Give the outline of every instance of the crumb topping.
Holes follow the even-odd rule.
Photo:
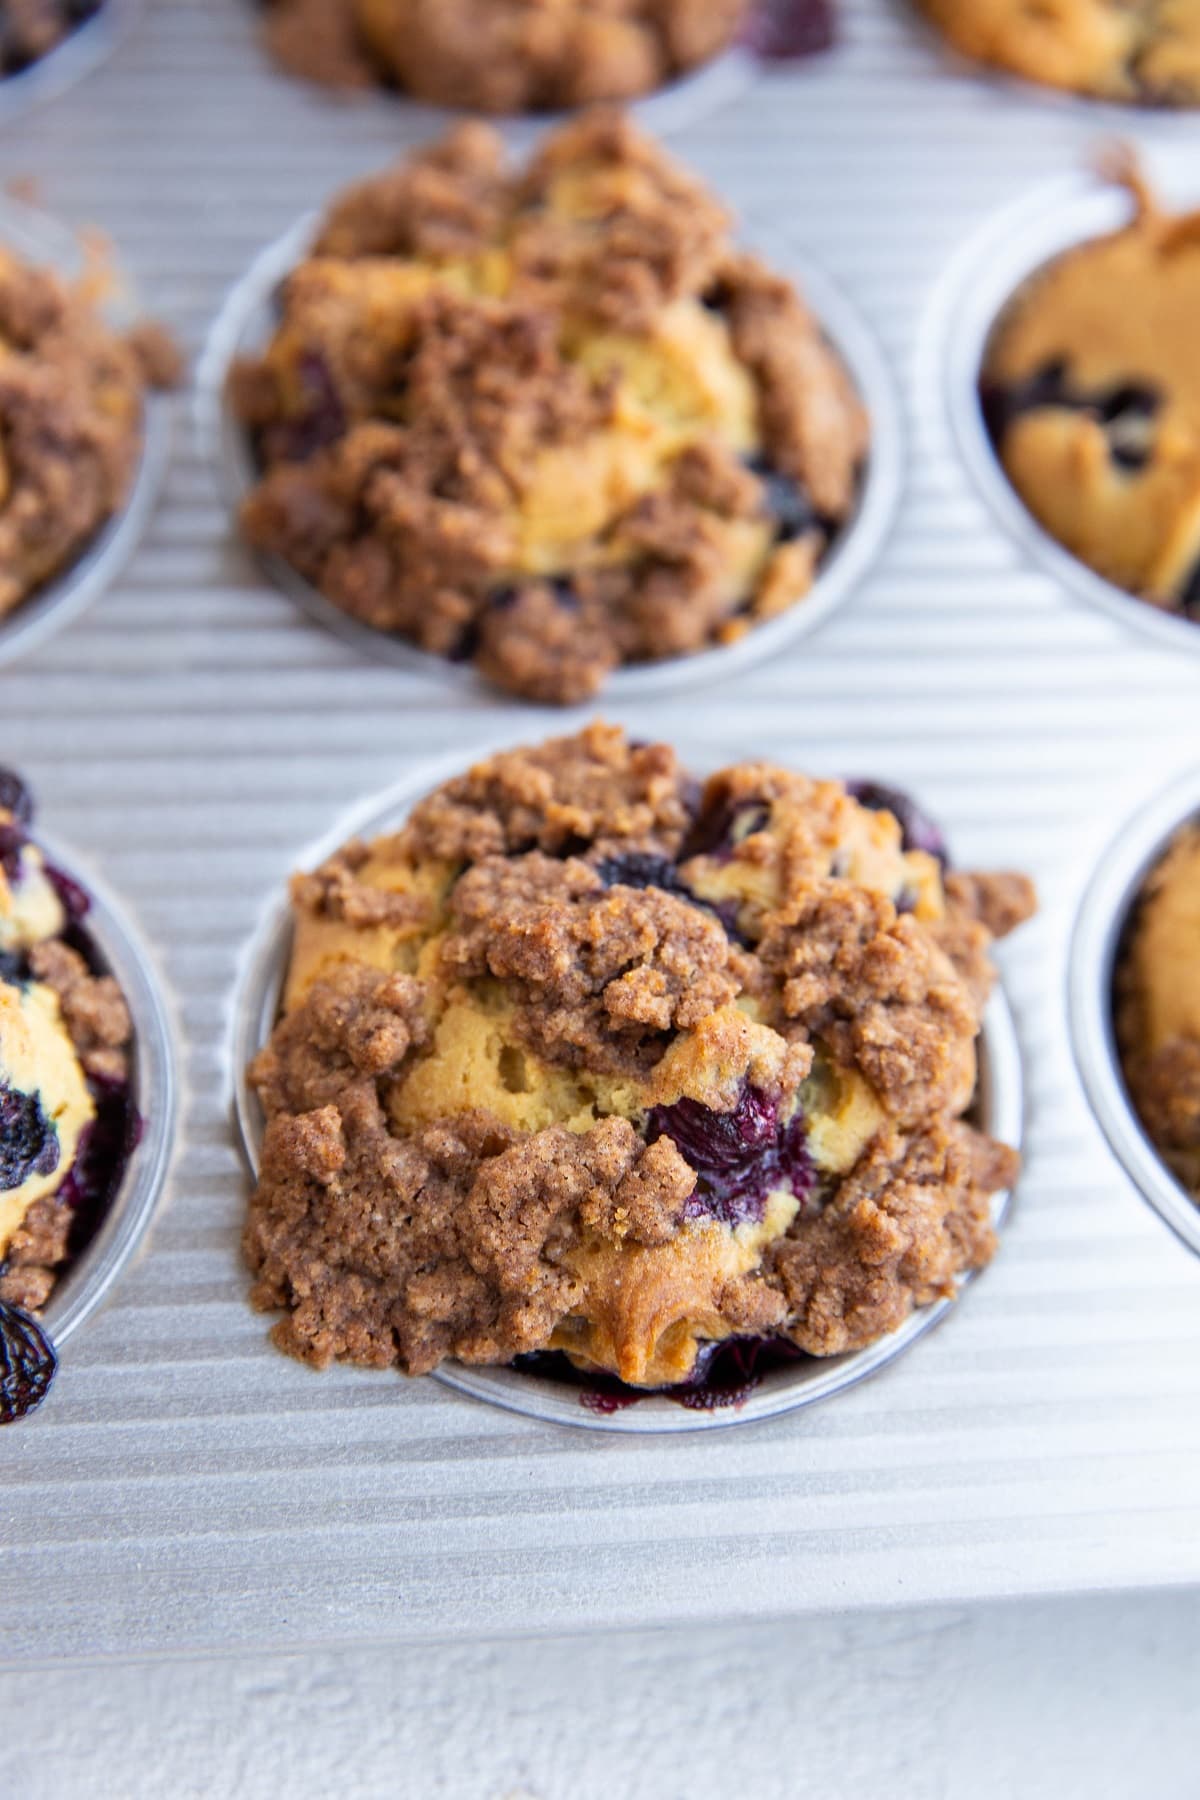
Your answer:
[[[250,1071],[269,1124],[244,1239],[258,1306],[287,1313],[274,1336],[283,1349],[321,1366],[336,1357],[422,1374],[446,1357],[493,1363],[546,1347],[649,1388],[688,1379],[702,1347],[738,1334],[777,1334],[815,1355],[867,1344],[991,1257],[990,1195],[1013,1180],[1016,1157],[963,1122],[974,1095],[988,924],[1016,925],[1034,903],[1021,878],[967,878],[943,886],[936,858],[904,847],[896,818],[853,801],[839,782],[814,782],[767,764],[740,764],[696,785],[666,746],[640,746],[597,724],[581,734],[491,758],[427,797],[397,834],[348,851],[293,887],[297,931],[284,1015]],[[346,880],[380,895],[380,906],[344,902]]]
[[[293,74],[350,90],[386,81],[415,96],[439,104],[492,113],[526,112],[632,98],[652,91],[712,58],[734,40],[750,9],[750,0],[577,0],[547,6],[539,0],[270,0],[265,38],[275,57]]]
[[[0,248],[0,619],[7,615],[81,555],[99,530],[124,504],[141,453],[144,394],[148,385],[170,385],[178,376],[178,363],[169,357],[169,340],[161,328],[140,327],[128,340],[107,328],[82,289],[70,289],[52,272],[31,266]]]
[[[508,171],[496,135],[476,122],[335,200],[306,259],[283,284],[281,322],[265,354],[234,367],[229,397],[256,445],[261,475],[242,506],[242,529],[252,545],[278,554],[349,614],[451,660],[474,660],[491,681],[528,698],[564,703],[587,697],[619,665],[685,655],[726,642],[804,598],[830,544],[852,515],[867,447],[867,421],[844,368],[793,288],[732,247],[727,216],[703,185],[619,114],[595,113],[551,135],[522,172]]]

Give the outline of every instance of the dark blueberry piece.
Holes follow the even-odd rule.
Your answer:
[[[1047,407],[1090,413],[1107,431],[1113,464],[1131,473],[1144,467],[1151,458],[1150,426],[1162,403],[1162,392],[1150,383],[1126,382],[1112,388],[1089,390],[1074,385],[1069,378],[1067,359],[1060,357],[1048,360],[1027,381],[1006,385],[981,381],[980,401],[986,425],[993,442],[998,447],[1014,421],[1027,412]]]
[[[449,653],[449,661],[456,663],[465,663],[473,660],[478,652],[481,641],[481,627],[478,619],[472,619],[462,630],[457,641]]]
[[[488,595],[488,605],[491,610],[499,612],[510,610],[517,602],[519,590],[515,586],[507,585],[495,589]]]
[[[40,1323],[24,1310],[0,1300],[0,1424],[10,1424],[34,1411],[46,1398],[57,1368],[57,1359],[52,1343]]]
[[[22,876],[22,853],[27,842],[24,831],[17,825],[0,822],[0,867],[9,883],[15,886]]]
[[[0,950],[0,982],[5,982],[12,986],[22,986],[28,978],[28,969],[23,956],[11,951]]]
[[[298,359],[297,373],[302,394],[302,408],[296,416],[267,427],[262,434],[262,444],[268,461],[305,461],[344,434],[348,422],[328,364],[317,352],[307,352]]]
[[[86,917],[91,907],[91,899],[84,888],[61,870],[46,864],[45,873],[71,921],[77,923]]]
[[[575,612],[580,611],[581,603],[578,591],[571,578],[559,577],[553,581],[552,585],[555,601],[565,610]]]
[[[0,767],[0,810],[7,811],[18,824],[28,825],[32,822],[34,809],[31,794],[24,780],[13,771],[5,767]]]
[[[607,887],[619,885],[641,890],[652,887],[680,895],[691,901],[694,897],[681,880],[675,863],[668,857],[648,852],[623,852],[602,860],[597,866],[597,872]]]
[[[719,1113],[690,1098],[652,1110],[649,1123],[649,1141],[667,1135],[697,1174],[696,1190],[688,1204],[688,1217],[714,1217],[731,1226],[762,1218],[767,1196],[774,1189],[787,1187],[801,1200],[812,1192],[813,1176],[803,1115],[798,1111],[785,1127],[780,1124],[777,1104],[747,1082],[732,1113]]]
[[[38,1094],[29,1094],[0,1084],[0,1192],[19,1188],[31,1175],[50,1175],[58,1166],[60,1151],[57,1128],[47,1117]]]
[[[69,1248],[74,1255],[87,1243],[115,1197],[127,1165],[142,1136],[143,1121],[135,1106],[127,1083],[95,1076],[88,1081],[96,1109],[95,1117],[82,1132],[72,1166],[58,1191],[57,1199],[75,1213]]]
[[[1138,417],[1149,419],[1155,415],[1161,403],[1162,397],[1159,391],[1148,384],[1128,383],[1097,397],[1095,405],[1102,423],[1109,424],[1122,417]]]
[[[737,846],[746,838],[767,828],[770,821],[769,809],[762,803],[748,802],[735,807],[727,803],[710,809],[699,816],[681,851],[680,860],[685,861],[696,856],[707,856],[723,862],[731,860]]]
[[[760,456],[748,460],[747,466],[762,482],[766,508],[770,517],[777,522],[779,542],[794,541],[821,527],[821,521],[807,494],[799,483],[775,469]]]
[[[1184,615],[1192,620],[1200,622],[1200,562],[1196,563],[1180,595],[1180,608]]]
[[[751,10],[744,38],[749,47],[765,58],[776,60],[788,60],[828,50],[837,41],[831,0],[759,0],[759,4]]]
[[[922,850],[933,856],[945,867],[948,863],[948,851],[942,832],[906,793],[875,782],[863,780],[848,780],[846,784],[847,791],[862,805],[872,810],[891,812],[901,827],[903,850]]]

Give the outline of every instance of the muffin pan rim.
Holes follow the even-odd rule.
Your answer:
[[[854,593],[877,561],[895,522],[903,486],[904,435],[896,386],[888,360],[873,331],[841,286],[785,235],[746,212],[738,238],[796,284],[852,380],[870,420],[869,448],[855,511],[831,546],[810,592],[783,613],[752,628],[734,644],[614,670],[586,705],[617,704],[686,690],[737,675],[817,631]],[[306,213],[257,254],[226,296],[210,328],[195,373],[193,423],[198,454],[215,473],[234,545],[303,613],[372,663],[407,671],[452,691],[525,707],[542,704],[493,687],[468,663],[455,663],[354,619],[332,603],[279,556],[255,551],[241,539],[236,520],[238,506],[252,484],[253,470],[246,434],[227,404],[227,381],[233,359],[261,341],[257,330],[274,288],[304,254],[321,215],[318,208]]]
[[[99,12],[72,32],[46,55],[15,75],[0,78],[0,130],[23,117],[27,112],[62,95],[110,58],[145,10],[146,0],[105,0]]]
[[[504,1367],[474,1368],[448,1361],[431,1373],[442,1384],[509,1411],[548,1422],[591,1430],[641,1435],[703,1431],[758,1422],[835,1397],[884,1369],[942,1321],[977,1277],[969,1273],[958,1280],[958,1295],[914,1311],[901,1327],[861,1351],[826,1360],[815,1359],[769,1372],[741,1405],[696,1411],[655,1395],[610,1415],[593,1412],[581,1403],[578,1390]],[[232,1107],[238,1143],[250,1180],[256,1179],[263,1124],[260,1106],[245,1076],[250,1059],[265,1043],[277,1014],[290,948],[291,907],[286,891],[270,896],[241,957],[231,996],[228,1041],[233,1084]],[[515,745],[512,732],[474,746],[466,758],[461,751],[413,764],[406,776],[348,809],[332,828],[294,857],[294,868],[311,869],[355,835],[379,834],[403,822],[415,804],[432,789],[485,757]],[[987,1006],[980,1038],[979,1096],[985,1129],[1019,1150],[1024,1141],[1025,1113],[1023,1053],[1003,982],[999,980]],[[678,737],[671,743],[686,767],[702,776],[739,757],[736,751]],[[1002,1232],[1014,1211],[1015,1193],[1009,1189],[992,1196],[992,1223]],[[393,1369],[379,1379],[410,1380]]]
[[[142,1124],[141,1137],[128,1159],[118,1192],[87,1247],[65,1267],[39,1317],[60,1348],[102,1304],[138,1252],[162,1200],[175,1147],[180,1107],[180,1043],[168,992],[154,956],[139,927],[118,897],[72,846],[35,823],[29,838],[51,864],[77,881],[92,902],[83,924],[101,954],[105,970],[117,979],[133,1020],[133,1095]]]
[[[1117,1044],[1113,1011],[1113,986],[1123,936],[1146,878],[1164,854],[1173,835],[1193,817],[1200,816],[1200,764],[1175,777],[1132,813],[1101,851],[1073,923],[1068,957],[1067,1006],[1074,1062],[1092,1113],[1113,1153],[1140,1194],[1185,1246],[1200,1256],[1200,1208],[1171,1171],[1141,1123],[1127,1089]]]
[[[1034,565],[1069,593],[1165,648],[1200,656],[1200,623],[1165,611],[1096,573],[1041,526],[1010,482],[985,427],[977,388],[989,340],[1005,309],[1025,283],[1060,256],[1118,228],[1131,217],[1129,200],[1123,189],[1085,166],[1045,180],[987,217],[954,254],[938,278],[919,337],[916,365],[918,386],[938,390],[954,456],[989,515],[989,521]],[[1146,161],[1154,190],[1171,204],[1200,206],[1200,192],[1193,173],[1189,198],[1186,161],[1157,146]]]
[[[168,473],[176,410],[174,396],[147,388],[143,403],[142,444],[131,486],[121,509],[105,521],[79,557],[38,589],[0,621],[0,667],[4,667],[45,642],[76,619],[116,582],[140,543],[155,512]],[[0,193],[0,240],[27,260],[49,267],[68,279],[79,275],[84,265],[79,239],[54,216]],[[135,295],[121,269],[122,288],[108,308],[117,329],[133,323],[139,315]]]

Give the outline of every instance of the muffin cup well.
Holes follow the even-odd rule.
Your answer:
[[[894,1361],[947,1316],[956,1301],[943,1299],[913,1313],[901,1327],[861,1351],[827,1359],[810,1358],[769,1371],[739,1404],[695,1411],[654,1393],[610,1414],[593,1411],[581,1401],[579,1388],[507,1367],[473,1367],[449,1361],[434,1371],[434,1378],[465,1393],[523,1415],[597,1431],[644,1434],[687,1432],[751,1423],[813,1404],[849,1389]],[[265,1119],[246,1075],[247,1065],[268,1040],[278,1012],[291,949],[291,907],[285,895],[271,905],[246,951],[233,1005],[231,1046],[235,1113],[242,1147],[252,1178],[257,1176]],[[975,1121],[982,1130],[1019,1149],[1023,1131],[1023,1090],[1021,1056],[1012,1014],[999,987],[986,1010],[979,1046],[979,1077]],[[336,828],[299,856],[298,867],[313,868],[353,836],[371,837],[400,827],[417,801],[465,767],[461,752],[420,769],[344,817]],[[682,760],[700,774],[721,766],[710,744],[704,750],[677,743]],[[998,1230],[1006,1223],[1013,1200],[1007,1191],[992,1197],[992,1219]],[[481,745],[479,755],[510,745]],[[960,1293],[975,1277],[966,1275],[959,1283]]]
[[[1146,878],[1161,858],[1177,830],[1200,813],[1200,767],[1175,782],[1132,816],[1103,852],[1088,887],[1074,927],[1069,966],[1069,1018],[1076,1065],[1092,1109],[1115,1155],[1146,1200],[1190,1250],[1200,1255],[1200,1208],[1173,1175],[1141,1123],[1127,1089],[1117,1043],[1114,1019],[1114,982],[1125,933]]]
[[[106,521],[81,555],[0,621],[0,667],[23,655],[78,617],[120,574],[142,536],[156,505],[168,465],[174,407],[170,396],[147,391],[144,402],[142,447],[131,486],[122,509]],[[7,197],[0,195],[0,242],[25,260],[52,269],[68,280],[78,278],[84,266],[78,239],[52,218]],[[132,324],[138,315],[127,291],[111,307],[112,323],[119,329]]]
[[[1032,276],[1063,253],[1120,228],[1130,217],[1130,201],[1124,191],[1081,172],[1045,184],[992,218],[962,247],[943,274],[926,319],[917,365],[918,403],[925,404],[930,393],[942,393],[955,446],[988,509],[1026,555],[1074,595],[1166,648],[1200,656],[1200,625],[1158,608],[1095,572],[1041,527],[1011,483],[986,430],[979,395],[979,383],[990,338],[1005,307]],[[1189,182],[1185,161],[1154,156],[1153,181],[1169,204],[1194,204],[1197,197],[1194,164]]]
[[[109,57],[143,11],[144,0],[106,0],[99,13],[72,32],[55,48],[20,73],[0,78],[0,129],[19,118],[32,108],[63,93]]]
[[[849,373],[870,418],[870,445],[855,511],[830,548],[810,592],[784,613],[751,628],[736,643],[662,661],[619,667],[605,680],[598,699],[617,701],[697,687],[786,652],[792,643],[816,630],[849,595],[876,558],[890,526],[901,488],[902,446],[898,409],[887,365],[870,332],[845,296],[823,273],[786,244],[753,230],[747,237],[784,274],[795,279]],[[259,255],[229,295],[212,328],[196,377],[196,424],[201,453],[212,462],[233,515],[256,480],[254,461],[247,433],[228,405],[228,378],[235,359],[262,350],[273,328],[272,299],[281,281],[305,255],[318,225],[318,215],[310,212]],[[250,552],[276,585],[311,617],[375,664],[388,663],[458,688],[494,692],[473,667],[421,650],[397,634],[381,631],[347,615],[277,555]]]
[[[131,1063],[131,1096],[142,1122],[141,1135],[126,1164],[118,1192],[87,1246],[64,1268],[40,1316],[56,1345],[60,1347],[99,1306],[139,1247],[161,1195],[170,1160],[176,1124],[178,1078],[172,1028],[161,982],[146,944],[118,902],[88,868],[81,867],[73,851],[38,828],[32,838],[50,864],[80,884],[92,902],[83,924],[104,968],[118,982],[128,1006],[134,1029]]]

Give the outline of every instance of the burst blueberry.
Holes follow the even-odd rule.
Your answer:
[[[651,1140],[668,1136],[697,1175],[697,1186],[686,1211],[689,1217],[711,1217],[731,1226],[762,1219],[769,1193],[783,1188],[802,1201],[813,1191],[813,1174],[804,1119],[799,1109],[785,1124],[781,1122],[778,1102],[746,1082],[732,1112],[718,1112],[689,1097],[651,1111],[648,1134]]]

